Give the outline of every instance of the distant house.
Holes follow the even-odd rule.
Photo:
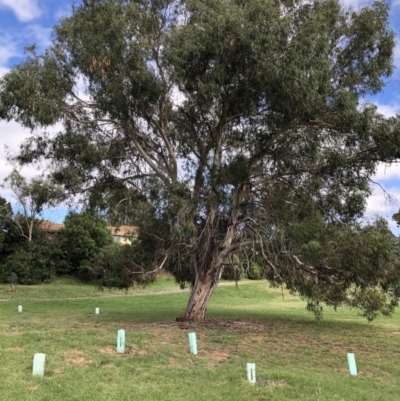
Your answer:
[[[65,225],[64,224],[54,223],[47,220],[42,220],[39,225],[42,230],[50,235],[52,235],[57,232],[58,232],[63,229]]]
[[[131,244],[133,240],[135,240],[138,236],[138,228],[134,226],[128,226],[122,225],[124,226],[109,226],[108,228],[110,229],[114,239],[114,241],[123,244]]]
[[[135,240],[138,236],[138,228],[134,226],[128,226],[124,225],[122,226],[110,226],[108,227],[112,234],[114,241],[123,244],[131,244],[133,240]],[[65,224],[53,223],[47,220],[42,220],[40,224],[41,229],[45,232],[50,236],[59,231],[65,227]]]

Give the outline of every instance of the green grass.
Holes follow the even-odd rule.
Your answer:
[[[146,293],[181,292],[180,286],[171,275],[166,275],[159,277],[156,281],[146,284],[138,284],[127,290],[100,288],[92,284],[84,283],[72,277],[60,277],[51,283],[38,285],[16,285],[16,292],[11,292],[8,284],[0,284],[0,301],[18,300],[35,300],[44,299],[48,300],[65,298],[85,298],[121,296],[134,296]],[[235,285],[235,282],[222,280],[221,285]],[[242,280],[241,284],[251,283],[251,280]]]
[[[17,313],[18,297],[0,303],[0,400],[64,401],[93,400],[99,401],[150,400],[198,401],[207,400],[321,400],[371,401],[400,399],[400,317],[398,312],[393,318],[379,318],[371,324],[358,315],[357,311],[344,309],[337,312],[327,308],[323,321],[318,322],[305,309],[305,302],[286,293],[283,299],[280,290],[270,289],[265,282],[239,283],[239,286],[222,286],[216,290],[209,307],[209,323],[205,325],[180,327],[173,322],[175,317],[182,315],[188,296],[187,292],[141,296],[111,297],[100,296],[93,288],[61,280],[48,294],[54,300],[24,300],[22,314]],[[35,352],[46,352],[45,378],[32,378],[32,359]],[[126,330],[127,354],[121,355],[115,352],[117,331],[120,327]],[[246,362],[256,362],[258,384],[251,386],[246,380]],[[355,352],[359,375],[353,378],[348,374],[346,352]],[[197,332],[199,356],[191,356],[188,351],[188,332],[193,330]],[[149,290],[155,291],[176,290],[176,286],[165,279]],[[35,293],[46,295],[53,284],[40,286],[31,292],[31,298],[39,298]],[[89,297],[92,290],[92,298],[64,300],[58,298]],[[100,315],[94,315],[94,307],[100,307]],[[17,295],[25,293],[26,288],[18,288]]]
[[[43,299],[72,298],[97,297],[104,297],[124,295],[130,295],[139,293],[158,292],[179,290],[179,286],[173,277],[166,276],[146,285],[137,285],[129,290],[107,289],[101,289],[91,284],[86,284],[72,277],[59,277],[53,282],[46,284],[27,286],[17,285],[17,292],[10,292],[10,286],[6,284],[0,284],[0,300]]]

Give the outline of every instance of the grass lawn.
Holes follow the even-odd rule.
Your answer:
[[[6,285],[0,289],[0,310],[0,400],[43,401],[77,401],[172,400],[176,401],[229,400],[344,400],[349,401],[400,400],[400,312],[392,318],[379,318],[371,324],[358,315],[356,310],[325,311],[324,320],[318,323],[305,309],[305,303],[299,299],[275,289],[270,289],[266,282],[246,282],[218,288],[210,303],[207,323],[196,326],[174,323],[175,317],[182,315],[188,296],[187,292],[130,296],[120,296],[123,292],[101,293],[92,287],[65,280],[32,288],[18,287],[16,294],[8,294]],[[32,359],[35,352],[46,353],[45,375],[43,379],[32,377]],[[144,290],[157,292],[180,289],[166,278]],[[359,375],[354,378],[348,374],[346,352],[355,352]],[[126,354],[116,354],[117,329],[126,329]],[[256,362],[257,384],[253,386],[246,381],[246,362]],[[194,330],[197,335],[199,355],[190,356],[188,346],[188,334]],[[23,313],[17,313],[18,300],[22,298]],[[95,306],[100,308],[100,315],[94,315]]]
[[[171,291],[180,289],[174,278],[170,276],[166,276],[146,285],[138,285],[128,290],[108,289],[100,289],[93,285],[86,284],[72,277],[62,277],[58,278],[53,282],[46,284],[26,286],[21,286],[17,285],[17,292],[10,292],[10,288],[8,284],[0,284],[0,300],[4,299],[8,300],[45,299],[70,298],[99,297],[103,297],[127,295],[134,295],[140,293]]]

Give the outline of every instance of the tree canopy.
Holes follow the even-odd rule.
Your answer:
[[[77,273],[82,278],[88,278],[89,262],[93,258],[99,253],[102,248],[112,244],[113,240],[111,232],[108,228],[106,222],[86,213],[79,213],[71,212],[66,217],[64,222],[65,226],[57,235],[57,244],[63,253],[65,261],[65,268],[63,272],[69,274]]]
[[[350,226],[362,215],[369,192],[369,180],[379,161],[394,162],[399,156],[400,134],[398,118],[385,119],[372,104],[361,102],[366,96],[382,90],[385,78],[392,73],[394,35],[388,26],[388,6],[382,1],[357,10],[347,9],[337,0],[294,1],[276,0],[84,0],[54,28],[53,44],[41,55],[32,47],[26,60],[0,80],[0,118],[17,121],[26,127],[41,129],[62,123],[62,131],[36,134],[22,146],[18,161],[26,164],[44,158],[51,161],[53,176],[71,193],[85,193],[88,204],[107,208],[108,201],[121,205],[134,193],[141,195],[144,204],[141,234],[153,238],[157,251],[154,256],[158,265],[165,264],[182,280],[192,282],[192,292],[185,314],[185,319],[199,321],[205,319],[208,301],[225,267],[238,253],[263,262],[273,283],[284,283],[313,302],[326,301],[320,293],[329,287],[331,304],[351,303],[351,296],[344,291],[343,280],[364,295],[375,290],[380,283],[378,307],[365,306],[377,310],[391,301],[385,280],[398,273],[390,257],[380,259],[366,247],[357,247],[364,261],[360,266],[352,264],[351,272],[340,274],[348,250],[343,239],[358,232],[367,242],[375,236],[389,239],[387,229],[378,224],[370,233]],[[304,240],[304,249],[294,231],[306,220],[315,220],[322,237]],[[375,279],[368,281],[368,265],[377,267]],[[335,249],[328,240],[331,231],[339,244]],[[319,253],[317,247],[328,247]]]
[[[5,184],[12,190],[16,198],[18,210],[17,214],[13,219],[13,224],[18,230],[20,235],[30,241],[32,241],[35,221],[43,211],[44,209],[54,207],[64,200],[64,190],[52,180],[41,177],[35,177],[29,183],[15,168],[4,180]]]
[[[12,214],[12,209],[10,203],[6,201],[7,200],[1,197],[0,198],[0,252],[3,250],[5,235],[9,228],[9,224]]]

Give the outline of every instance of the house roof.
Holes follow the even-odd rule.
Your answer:
[[[121,226],[108,226],[112,234],[112,235],[122,237],[138,237],[138,228],[135,226],[131,226],[123,225]],[[64,224],[54,223],[45,219],[40,222],[40,226],[43,231],[51,233],[57,232],[63,229],[65,226]]]
[[[65,226],[64,224],[54,223],[51,222],[47,220],[42,220],[40,223],[40,227],[43,231],[50,232],[57,232],[63,229]]]
[[[111,226],[107,227],[111,230],[113,236],[128,237],[137,237],[138,235],[138,228],[139,227],[122,225],[123,226]]]

